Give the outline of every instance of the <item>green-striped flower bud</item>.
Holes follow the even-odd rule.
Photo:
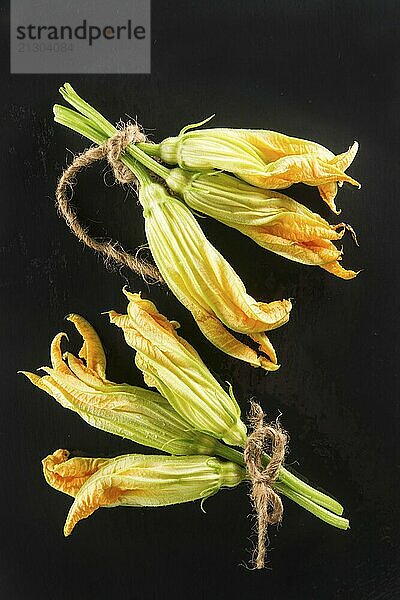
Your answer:
[[[280,193],[255,187],[231,175],[216,171],[195,173],[178,168],[170,169],[166,182],[170,189],[179,194],[188,206],[240,231],[268,250],[291,260],[308,265],[315,265],[343,279],[352,279],[358,274],[354,271],[344,269],[340,264],[342,253],[332,242],[342,238],[347,226],[343,223],[332,226],[324,219],[289,197]]]
[[[152,255],[166,283],[181,303],[191,312],[204,335],[216,346],[231,356],[247,362],[253,366],[272,371],[279,367],[275,351],[266,333],[283,325],[288,321],[292,306],[290,301],[284,299],[267,303],[257,301],[247,293],[244,284],[232,267],[207,239],[191,212],[185,204],[169,194],[161,185],[152,183],[143,183],[139,191],[139,199],[144,209],[146,235]],[[259,352],[235,337],[231,331],[247,335],[258,344]]]
[[[74,502],[68,514],[64,528],[64,535],[69,536],[78,521],[90,516],[97,508],[123,506],[158,507],[205,499],[219,491],[221,487],[236,487],[245,477],[245,470],[234,463],[222,461],[214,457],[198,456],[187,456],[181,457],[136,455],[132,454],[106,460],[97,471],[91,474],[76,493]],[[72,468],[74,479],[80,462],[73,458],[74,463]],[[68,461],[64,463],[63,476],[68,477]],[[88,459],[83,459],[83,469]]]
[[[133,294],[123,290],[129,301],[126,315],[119,315],[113,311],[109,313],[111,321],[122,329],[127,343],[136,350],[136,365],[143,371],[145,380],[148,385],[156,388],[171,404],[179,414],[195,428],[218,438],[231,445],[244,446],[246,438],[246,428],[240,417],[240,408],[232,395],[227,394],[212,375],[193,347],[177,334],[176,330],[179,325],[176,321],[170,321],[160,313],[152,302],[141,298],[140,294]]]
[[[282,189],[299,182],[318,187],[321,196],[336,213],[335,199],[338,183],[347,182],[355,186],[361,187],[357,181],[344,172],[350,166],[358,150],[357,141],[344,153],[337,155],[318,143],[289,136],[269,130],[260,130],[221,128],[192,130],[203,123],[185,126],[177,137],[170,137],[155,145],[145,143],[139,144],[140,148],[168,163],[178,165],[182,168],[194,171],[217,169],[230,172],[253,185],[265,189]]]

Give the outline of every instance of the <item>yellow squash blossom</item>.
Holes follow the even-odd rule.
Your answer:
[[[360,188],[360,183],[345,173],[353,161],[358,150],[357,141],[345,152],[336,156],[329,150],[320,144],[267,130],[255,130],[220,128],[197,130],[193,131],[191,125],[184,128],[178,136],[166,138],[159,144],[142,143],[137,145],[146,152],[170,164],[177,164],[184,169],[195,171],[215,169],[231,172],[254,186],[267,189],[281,189],[300,182],[313,186],[317,186],[321,196],[333,211],[337,212],[334,200],[337,193],[337,184],[347,182]]]
[[[51,456],[44,460],[44,467],[46,479],[52,486],[75,497],[74,502],[68,514],[64,528],[64,535],[68,537],[79,521],[90,516],[97,508],[123,506],[158,507],[205,499],[218,492],[221,487],[236,487],[246,476],[246,470],[234,463],[207,456],[185,456],[181,457],[142,455],[130,454],[111,459],[71,459],[58,465],[58,471],[62,471],[58,479],[53,479],[53,471],[49,477],[49,466]],[[75,483],[69,485],[69,478]],[[89,467],[93,472],[86,472]],[[97,461],[105,461],[102,465]]]
[[[89,423],[105,431],[120,435],[136,442],[174,454],[218,456],[244,467],[243,455],[237,450],[222,443],[214,437],[198,431],[174,410],[165,398],[156,393],[123,384],[115,384],[104,379],[105,371],[104,353],[96,333],[85,320],[77,315],[70,315],[69,319],[78,327],[85,340],[82,353],[86,356],[86,364],[69,354],[62,356],[59,347],[59,335],[54,340],[52,350],[52,360],[54,371],[58,371],[56,379],[52,374],[41,378],[33,374],[25,373],[39,387],[45,390],[64,406],[76,412]],[[113,459],[73,457],[69,459],[68,451],[60,449],[42,460],[44,476],[49,485],[73,497],[90,476]],[[280,492],[297,502],[298,498],[291,493],[292,488],[301,494],[300,502],[304,494],[326,507],[337,510],[337,503],[308,486],[281,467],[277,485]],[[215,394],[217,405],[210,403],[205,407],[208,413],[204,418],[216,422],[210,416],[218,407],[218,402],[225,402],[226,411],[241,412],[235,400],[226,394],[208,372],[209,382],[206,393]],[[192,373],[193,385],[190,392],[188,380],[183,377],[179,394],[187,392],[187,403],[205,401],[196,385],[201,384],[200,364]],[[243,446],[246,440],[246,429],[239,417],[230,434],[233,442]],[[68,358],[77,361],[74,365],[75,372],[80,366],[80,378],[68,367]],[[82,378],[87,380],[93,377],[88,390]],[[168,390],[168,397],[174,402],[174,393]],[[171,378],[171,385],[176,385],[177,381]],[[191,348],[181,337],[180,342]],[[103,376],[92,375],[99,371]],[[103,388],[102,394],[95,388]],[[190,410],[190,406],[186,406],[185,410]],[[63,370],[63,377],[58,377]],[[195,410],[199,411],[199,403]],[[196,390],[200,397],[195,396]]]
[[[343,237],[346,227],[343,223],[333,226],[317,214],[290,198],[275,191],[262,190],[225,173],[214,171],[193,173],[177,168],[170,171],[166,182],[170,189],[178,193],[191,208],[212,217],[250,237],[261,246],[277,254],[306,265],[317,265],[343,279],[351,279],[358,274],[354,271],[344,269],[339,263],[342,253],[333,243]]]
[[[136,350],[135,363],[143,371],[146,384],[157,388],[179,414],[195,428],[218,438],[232,445],[244,446],[246,438],[246,428],[240,417],[240,408],[232,395],[228,395],[215,379],[192,346],[177,334],[176,330],[180,325],[175,321],[170,321],[160,313],[152,302],[141,298],[140,294],[135,294],[123,290],[129,301],[126,315],[120,315],[113,311],[109,312],[111,322],[122,328],[127,344]]]
[[[162,506],[206,498],[215,493],[222,487],[234,487],[247,477],[244,468],[230,461],[221,461],[217,458],[205,456],[181,457],[177,459],[173,457],[129,455],[116,458],[93,458],[79,457],[69,458],[68,450],[60,449],[45,458],[42,462],[44,476],[48,484],[55,489],[76,498],[68,517],[65,527],[65,534],[69,535],[77,522],[93,513],[97,508],[122,505],[147,506]],[[279,491],[323,520],[342,529],[347,529],[349,525],[348,520],[339,516],[343,510],[337,502],[310,488],[311,493],[323,502],[320,506],[281,483],[277,483],[273,485]],[[298,480],[302,487],[309,487]],[[328,506],[330,510],[324,510],[323,506]],[[283,476],[286,469],[281,469]]]
[[[185,307],[190,310],[203,334],[217,347],[232,356],[267,370],[274,370],[278,368],[276,353],[265,332],[279,327],[287,322],[292,305],[289,300],[275,301],[270,303],[258,302],[248,294],[242,281],[230,265],[206,238],[190,210],[181,202],[168,194],[160,184],[142,184],[139,191],[139,199],[144,209],[146,235],[151,252],[160,271],[168,286]],[[237,333],[246,334],[259,345],[260,354],[236,338],[227,328]]]
[[[106,361],[104,351],[97,333],[89,323],[81,316],[74,314],[68,316],[85,339],[78,358],[70,353],[62,354],[61,343],[64,333],[56,335],[51,346],[51,358],[52,368],[44,367],[46,375],[41,377],[33,373],[23,372],[32,383],[52,396],[64,407],[76,412],[88,423],[97,428],[129,439],[137,443],[173,454],[218,454],[221,444],[214,438],[197,431],[175,411],[167,400],[155,392],[126,384],[117,384],[105,379]]]

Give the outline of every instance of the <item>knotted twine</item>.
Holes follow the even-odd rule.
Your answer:
[[[71,205],[68,189],[72,190],[75,183],[77,174],[83,169],[100,160],[106,159],[112,168],[115,179],[122,184],[139,184],[131,170],[122,163],[120,157],[130,143],[134,143],[146,141],[146,137],[141,131],[138,125],[129,123],[120,128],[115,135],[107,139],[103,144],[89,148],[75,157],[72,163],[65,169],[60,178],[56,190],[56,204],[59,212],[66,222],[71,230],[82,243],[104,256],[106,260],[129,268],[143,277],[148,277],[157,282],[163,282],[161,275],[156,267],[123,250],[118,243],[105,240],[97,240],[91,237],[88,232],[81,224],[74,209]]]
[[[283,513],[283,505],[280,497],[273,488],[273,484],[277,479],[284,460],[288,438],[278,422],[267,424],[263,423],[265,416],[261,406],[252,400],[249,416],[249,421],[252,431],[247,439],[244,454],[247,470],[252,486],[250,496],[253,503],[257,519],[257,546],[253,558],[253,564],[255,569],[263,569],[265,562],[265,545],[268,525],[272,525],[281,522]],[[270,446],[271,460],[265,468],[262,467],[263,451],[268,441]]]

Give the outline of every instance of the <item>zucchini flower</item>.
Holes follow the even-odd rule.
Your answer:
[[[32,383],[52,396],[64,407],[77,413],[89,424],[101,430],[127,438],[137,443],[173,454],[218,454],[220,443],[214,438],[197,431],[174,410],[169,402],[157,393],[139,387],[111,382],[105,378],[106,362],[104,351],[96,331],[83,317],[72,313],[67,318],[72,321],[84,339],[83,345],[78,358],[68,352],[62,355],[61,342],[65,334],[61,333],[56,335],[51,345],[51,358],[52,368],[46,367],[41,368],[48,374],[41,377],[36,374],[22,371]]]
[[[190,208],[210,216],[248,236],[261,246],[277,254],[306,265],[317,265],[343,279],[351,279],[358,274],[354,271],[344,269],[339,263],[342,253],[332,242],[342,238],[348,226],[342,223],[333,226],[318,215],[292,199],[275,191],[259,189],[230,175],[216,171],[192,173],[178,168],[170,169],[166,182],[170,189],[179,194]]]
[[[206,238],[190,210],[181,202],[168,194],[160,184],[142,184],[139,191],[139,199],[144,209],[146,235],[151,252],[164,280],[178,299],[193,315],[201,331],[218,348],[232,356],[249,363],[255,367],[261,367],[267,370],[274,370],[278,368],[276,353],[265,332],[279,327],[287,322],[292,305],[289,300],[275,301],[270,303],[258,302],[248,294],[242,281],[230,265]],[[246,334],[259,345],[260,354],[236,338],[227,328],[242,334]]]
[[[337,192],[337,185],[347,182],[360,188],[359,183],[344,172],[353,161],[358,150],[357,141],[344,153],[336,156],[328,149],[317,143],[284,135],[273,131],[220,128],[199,130],[194,131],[191,129],[203,123],[184,127],[178,137],[168,137],[158,145],[144,143],[138,144],[140,148],[170,164],[177,164],[182,168],[194,171],[216,169],[231,172],[254,186],[267,189],[282,189],[299,182],[318,187],[322,199],[336,212],[335,199]]]
[[[185,456],[181,457],[141,455],[130,454],[111,459],[71,459],[62,463],[61,478],[69,480],[70,476],[77,485],[71,487],[58,480],[53,486],[53,480],[46,477],[51,486],[76,497],[68,514],[64,528],[64,535],[68,537],[79,521],[88,517],[98,508],[122,506],[158,507],[205,499],[218,492],[221,487],[236,487],[246,476],[245,470],[234,463],[207,456]],[[93,464],[99,467],[91,474],[86,471],[88,464],[90,469]],[[77,487],[80,475],[83,484]],[[105,462],[101,466],[96,460]],[[44,466],[46,475],[48,467]]]
[[[244,446],[246,439],[246,428],[240,417],[240,408],[232,394],[228,395],[215,379],[192,346],[177,334],[176,330],[180,325],[175,321],[170,321],[160,313],[152,302],[141,298],[141,294],[134,294],[123,290],[129,301],[126,315],[120,315],[113,311],[109,312],[111,322],[120,327],[123,331],[127,344],[136,350],[135,363],[143,373],[146,384],[157,389],[170,403],[177,412],[196,429],[216,437],[231,445]]]

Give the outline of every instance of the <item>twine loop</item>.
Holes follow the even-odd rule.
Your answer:
[[[89,148],[75,157],[71,164],[65,169],[60,178],[56,190],[56,203],[58,211],[65,220],[71,230],[82,243],[104,256],[106,263],[110,261],[129,268],[143,277],[147,277],[157,282],[162,282],[163,280],[157,268],[134,255],[127,252],[118,243],[107,240],[97,240],[91,237],[86,229],[82,226],[74,209],[71,205],[72,193],[68,194],[68,190],[72,191],[76,181],[77,174],[97,161],[106,159],[112,168],[115,179],[122,184],[137,184],[137,180],[131,170],[123,164],[120,157],[130,143],[134,143],[146,141],[146,137],[137,124],[129,123],[121,126],[115,135],[107,139],[103,144]]]
[[[265,544],[268,525],[272,525],[281,522],[283,514],[283,505],[280,497],[273,487],[279,475],[279,471],[284,461],[288,438],[286,434],[278,423],[264,424],[265,415],[260,405],[255,402],[251,402],[249,421],[252,431],[247,439],[244,454],[247,470],[252,486],[250,496],[253,503],[257,519],[257,532],[258,538],[257,547],[253,561],[255,568],[260,569],[264,567],[265,561]],[[266,467],[262,468],[262,460],[264,449],[268,442],[270,446],[271,459]]]
[[[108,162],[112,166],[115,179],[122,184],[128,184],[136,182],[136,178],[130,169],[124,165],[120,159],[121,154],[125,151],[126,147],[131,143],[146,142],[146,137],[141,131],[137,124],[128,123],[113,136],[108,139],[100,148],[103,148],[104,152],[103,158],[107,158]]]

